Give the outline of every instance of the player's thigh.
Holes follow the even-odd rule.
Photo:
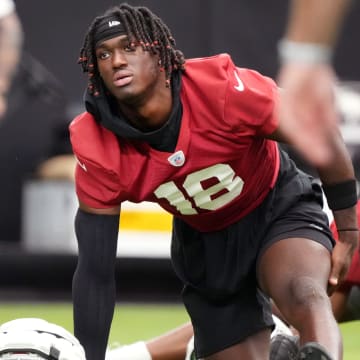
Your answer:
[[[278,299],[290,298],[296,295],[296,289],[301,289],[308,283],[313,285],[322,289],[326,289],[331,267],[331,254],[327,248],[319,242],[304,238],[287,238],[275,242],[263,253],[258,263],[258,279],[261,289],[275,300]]]

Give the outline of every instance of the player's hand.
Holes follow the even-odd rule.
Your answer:
[[[338,118],[335,103],[335,98],[334,89],[336,81],[335,73],[330,65],[326,64],[308,64],[286,63],[281,68],[278,77],[278,84],[283,89],[279,106],[279,115],[282,120],[284,134],[294,147],[314,166],[325,165],[331,160],[331,148],[328,140],[336,130],[338,123]]]
[[[339,239],[336,244],[333,251],[332,256],[332,267],[328,283],[328,290],[330,296],[342,281],[343,281],[350,267],[353,255],[355,250],[358,246],[358,231],[351,231],[339,233]]]

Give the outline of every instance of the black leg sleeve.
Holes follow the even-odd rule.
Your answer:
[[[117,243],[119,220],[119,216],[89,214],[79,209],[76,215],[75,222],[75,227],[79,251],[77,267],[73,277],[72,292],[73,299],[74,333],[85,349],[87,360],[104,360],[114,309],[116,299],[115,278],[115,267]]]

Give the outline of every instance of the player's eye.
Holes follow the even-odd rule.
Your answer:
[[[97,58],[101,60],[105,60],[105,59],[109,58],[110,55],[109,52],[105,51],[102,51],[97,53]]]

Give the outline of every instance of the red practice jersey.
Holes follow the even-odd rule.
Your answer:
[[[352,261],[349,271],[344,281],[341,286],[351,285],[360,285],[360,259],[359,252],[360,248],[356,249],[356,250],[354,255]],[[330,226],[334,237],[337,242],[338,240],[338,234],[336,228],[335,222],[333,221]],[[357,209],[358,223],[360,223],[360,201],[358,201],[357,205]]]
[[[212,231],[221,229],[238,220],[250,212],[260,204],[273,187],[277,177],[279,168],[279,154],[276,142],[263,138],[277,128],[278,120],[274,113],[278,95],[277,85],[271,80],[254,71],[236,67],[228,54],[222,54],[214,57],[194,59],[186,61],[186,70],[182,77],[182,83],[180,95],[183,109],[180,131],[175,151],[171,153],[156,150],[143,141],[119,140],[114,134],[97,123],[91,114],[86,112],[76,117],[70,126],[71,139],[74,153],[79,161],[76,171],[76,189],[79,199],[90,207],[97,208],[105,208],[117,206],[126,200],[134,202],[150,201],[159,203],[163,208],[200,231]]]

